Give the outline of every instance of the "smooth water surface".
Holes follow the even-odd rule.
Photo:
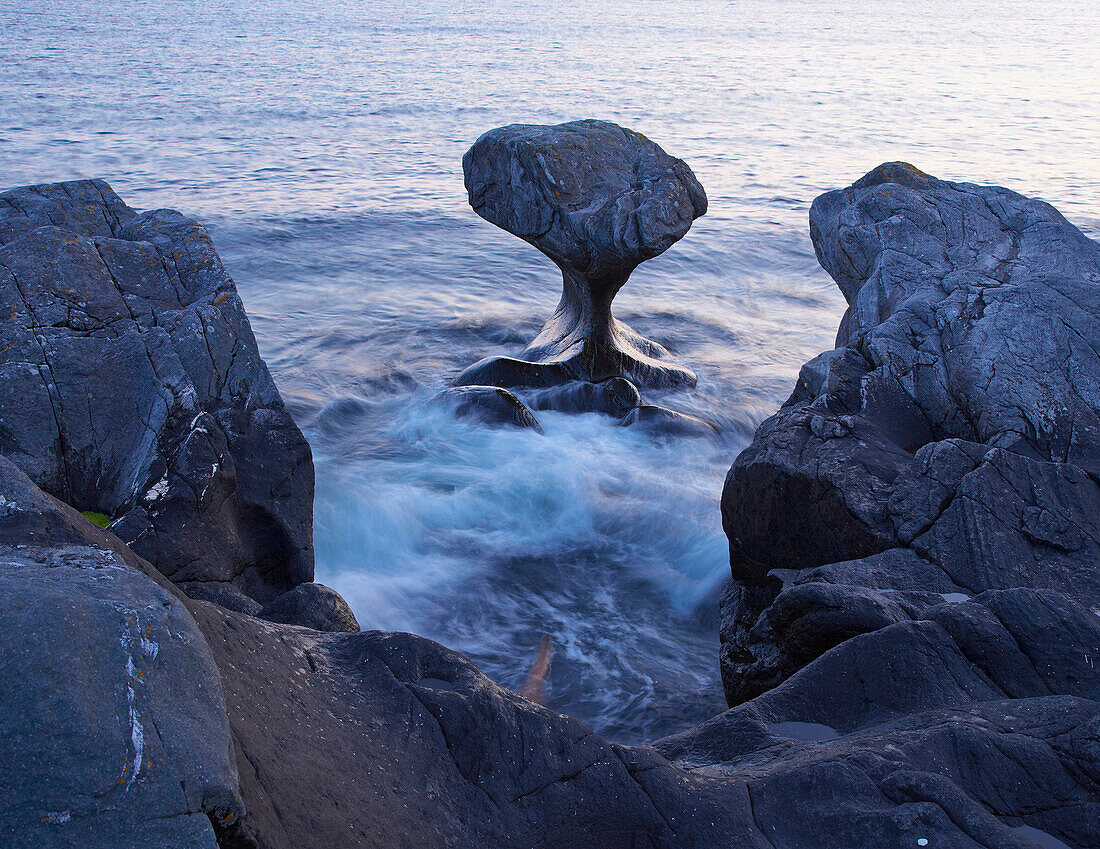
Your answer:
[[[887,160],[904,159],[940,177],[997,183],[1048,199],[1092,235],[1100,234],[1100,10],[1092,3],[863,2],[609,0],[506,2],[142,2],[8,2],[0,6],[0,173],[4,186],[101,175],[134,207],[175,206],[207,223],[246,303],[263,353],[317,456],[317,577],[346,595],[364,627],[413,630],[459,649],[506,686],[520,686],[544,632],[555,641],[547,703],[619,741],[650,739],[700,721],[723,707],[717,672],[716,595],[729,566],[717,508],[723,475],[757,424],[788,395],[800,364],[829,346],[845,304],[815,261],[805,222],[811,199]],[[680,244],[638,270],[616,302],[618,314],[699,372],[697,390],[648,397],[718,422],[722,437],[659,440],[598,415],[539,414],[547,434],[487,429],[455,421],[426,402],[464,367],[483,356],[520,350],[556,305],[560,280],[538,251],[477,218],[466,205],[459,158],[481,132],[504,123],[563,121],[598,116],[638,129],[689,162],[709,193],[710,209]]]

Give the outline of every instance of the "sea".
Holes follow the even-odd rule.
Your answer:
[[[316,576],[345,595],[364,628],[413,631],[463,653],[504,687],[521,686],[545,633],[553,647],[545,704],[624,744],[652,740],[705,720],[725,707],[718,671],[717,600],[730,571],[718,504],[725,473],[754,430],[789,395],[801,364],[832,345],[845,301],[815,260],[806,214],[817,194],[847,185],[881,162],[901,159],[942,178],[1000,184],[1050,201],[1087,234],[1100,235],[1100,3],[863,0],[478,0],[6,0],[0,4],[0,187],[101,176],[134,208],[173,207],[205,223],[239,289],[259,343],[287,405],[312,445],[316,463]],[[644,393],[647,400],[714,421],[719,436],[660,436],[596,414],[539,413],[544,434],[459,421],[430,399],[478,358],[521,351],[557,305],[561,275],[538,250],[477,217],[467,204],[460,157],[484,131],[511,123],[550,124],[588,117],[606,119],[643,133],[690,165],[709,195],[709,211],[676,246],[638,268],[615,302],[616,314],[699,374],[696,389]]]

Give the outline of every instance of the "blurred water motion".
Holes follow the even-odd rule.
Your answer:
[[[317,576],[346,594],[364,627],[411,629],[467,653],[500,683],[520,688],[545,632],[555,652],[542,692],[548,704],[625,743],[670,733],[721,709],[713,606],[728,566],[717,503],[724,473],[757,424],[787,397],[800,364],[831,344],[844,301],[816,263],[806,230],[808,204],[823,190],[847,184],[883,160],[904,159],[940,177],[999,183],[1049,200],[1093,236],[1100,232],[1099,6],[1052,2],[973,3],[678,2],[617,0],[450,3],[215,0],[205,4],[10,0],[0,11],[0,170],[5,186],[94,175],[105,177],[134,207],[177,207],[207,223],[249,309],[262,351],[317,454]],[[556,305],[560,282],[549,262],[530,247],[477,218],[466,206],[459,159],[481,131],[511,122],[549,122],[602,117],[644,132],[693,167],[710,196],[710,211],[671,251],[639,268],[616,302],[618,314],[699,372],[698,389],[652,398],[722,424],[721,440],[655,440],[601,417],[540,413],[547,436],[460,424],[426,403],[459,370],[482,356],[521,349]]]

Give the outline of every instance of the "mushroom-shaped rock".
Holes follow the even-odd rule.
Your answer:
[[[563,294],[557,310],[519,359],[500,357],[485,359],[467,369],[455,382],[460,385],[485,384],[504,386],[553,385],[575,379],[594,381],[623,375],[648,388],[695,384],[693,372],[668,361],[668,352],[660,345],[644,338],[611,316],[611,302],[638,264],[663,252],[686,234],[693,220],[707,211],[706,194],[688,166],[642,135],[609,122],[584,120],[554,126],[512,125],[486,132],[462,158],[470,205],[483,218],[531,243],[555,262],[563,272]]]

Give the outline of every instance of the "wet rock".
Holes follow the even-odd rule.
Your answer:
[[[715,425],[700,418],[655,405],[640,405],[629,412],[621,421],[622,426],[637,426],[662,435],[683,436],[715,436],[719,431]]]
[[[654,747],[677,766],[728,780],[746,777],[757,823],[774,847],[805,847],[825,845],[888,846],[990,846],[1028,849],[1018,828],[1034,828],[1072,847],[1092,847],[1100,836],[1100,798],[1096,791],[1100,752],[1100,676],[1087,659],[1100,638],[1100,619],[1057,592],[1024,590],[987,592],[973,601],[932,607],[927,618],[890,624],[878,630],[846,640],[773,689],[689,731],[657,742]],[[1028,622],[1012,631],[1024,640],[1010,651],[998,651],[1011,637],[998,631],[1012,622]],[[814,730],[812,741],[791,732]],[[790,816],[790,805],[797,804],[798,816]]]
[[[554,126],[512,125],[486,132],[462,158],[470,205],[483,218],[534,245],[558,265],[563,275],[563,294],[557,310],[534,341],[516,358],[489,358],[471,366],[456,379],[457,385],[547,386],[575,379],[595,381],[622,375],[644,388],[695,384],[693,372],[670,362],[665,348],[642,337],[612,316],[610,303],[638,264],[663,252],[686,234],[693,220],[706,212],[706,195],[688,166],[642,135],[605,121],[583,120]]]
[[[464,386],[450,388],[442,391],[436,397],[437,402],[447,406],[456,416],[481,422],[486,424],[530,428],[542,434],[543,428],[532,412],[512,393],[502,388],[491,386]]]
[[[763,425],[727,475],[722,504],[735,584],[722,603],[723,673],[731,704],[780,683],[812,659],[853,635],[917,615],[929,599],[1018,588],[1049,589],[1089,608],[1100,607],[1100,485],[1100,358],[1100,249],[1047,204],[1001,188],[940,181],[905,165],[888,163],[849,187],[817,198],[810,212],[811,233],[819,259],[850,302],[834,350],[805,365],[789,402]],[[795,576],[782,591],[768,575],[775,569]],[[792,596],[800,598],[799,616],[789,616]]]
[[[17,189],[0,194],[0,303],[5,316],[0,332],[0,444],[2,448],[40,487],[75,507],[115,517],[110,529],[181,585],[223,581],[263,603],[312,576],[312,466],[309,447],[288,414],[259,354],[239,297],[203,226],[173,211],[134,213],[103,182],[87,180]]]
[[[294,588],[267,605],[258,613],[258,617],[277,623],[297,625],[325,632],[359,632],[360,626],[348,604],[335,590],[317,583],[306,583]]]
[[[641,404],[641,397],[636,387],[627,378],[615,377],[596,383],[581,381],[573,381],[554,388],[534,390],[530,393],[530,405],[537,410],[547,409],[573,413],[596,412],[620,418]]]
[[[9,847],[94,847],[144,846],[216,849],[215,827],[233,823],[243,812],[220,677],[203,635],[173,587],[127,549],[117,539],[42,492],[12,464],[0,456],[0,616],[5,624],[0,639],[0,740],[0,842]]]
[[[775,689],[690,731],[641,748],[610,744],[577,723],[498,687],[462,657],[420,637],[390,633],[324,634],[267,623],[197,602],[192,605],[223,672],[248,814],[225,835],[228,845],[319,848],[350,839],[364,845],[528,847],[533,833],[546,846],[593,847],[760,845],[794,849],[831,845],[911,847],[924,838],[931,845],[1025,849],[1013,829],[1027,825],[1075,847],[1094,846],[1100,820],[1095,784],[1100,768],[1098,674],[1085,657],[1100,625],[1092,613],[1049,592],[1019,591],[932,609],[932,618],[896,623],[844,642]],[[1001,653],[981,639],[987,624],[971,628],[964,607],[981,607],[1001,622],[1024,610],[1037,626],[1014,653]],[[1029,659],[1055,628],[1074,634],[1068,653],[1038,679]],[[1072,681],[1067,694],[1051,697],[1047,688]]]
[[[530,847],[533,835],[542,844],[563,847],[627,847],[672,837],[675,826],[688,840],[711,832],[710,817],[672,799],[650,798],[643,772],[662,763],[650,753],[609,745],[573,719],[552,713],[490,682],[467,659],[421,637],[389,633],[320,634],[252,619],[196,602],[196,611],[224,674],[230,715],[242,770],[241,783],[248,814],[229,834],[242,845],[300,849],[338,845],[449,847]],[[726,823],[745,814],[720,812],[717,821]]]

